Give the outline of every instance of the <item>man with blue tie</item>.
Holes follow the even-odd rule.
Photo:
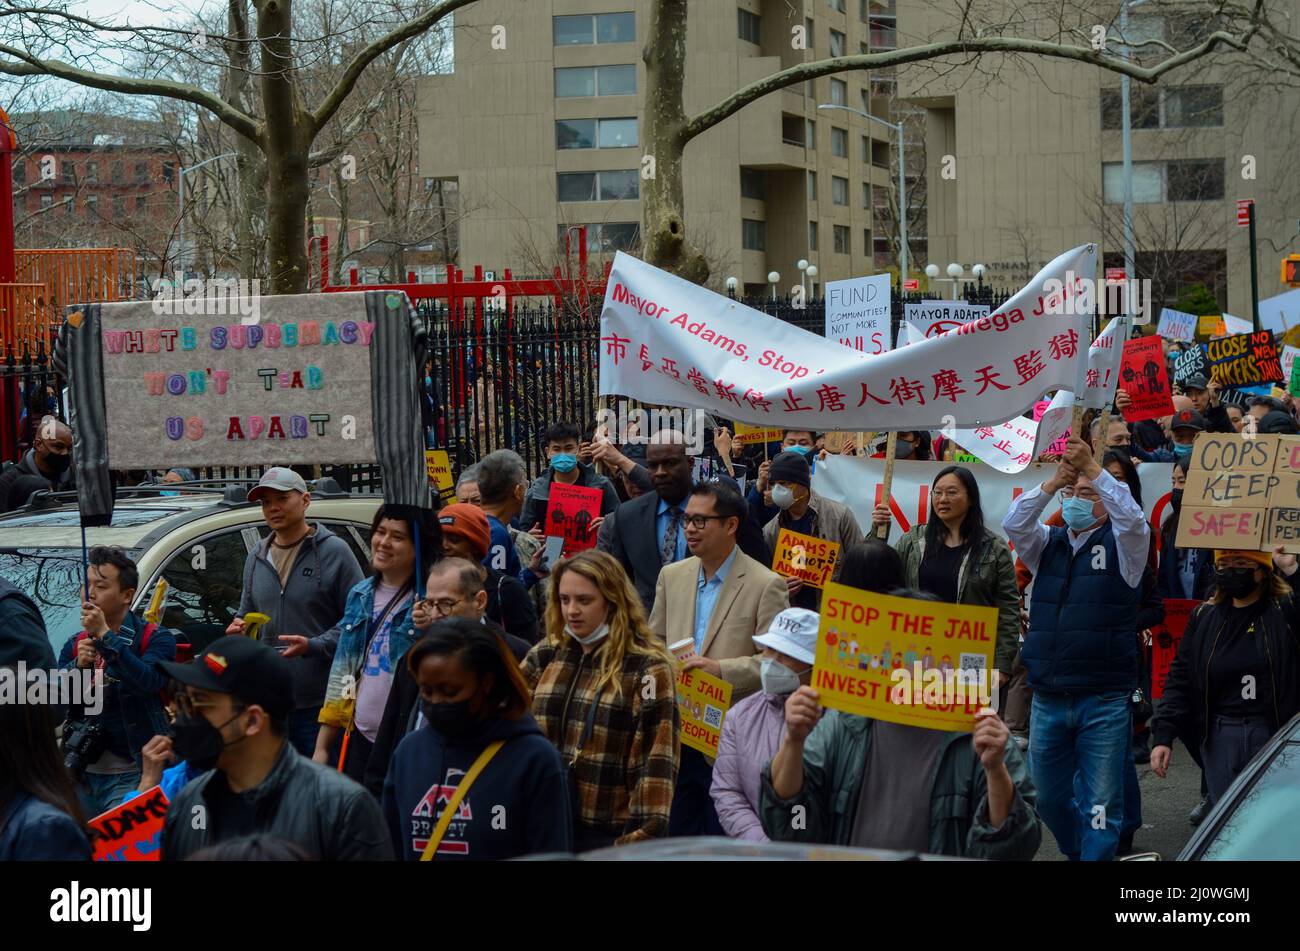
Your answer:
[[[687,500],[692,484],[692,466],[682,434],[672,430],[663,430],[653,436],[647,448],[646,467],[650,473],[654,490],[622,504],[601,523],[597,547],[610,553],[620,561],[643,601],[648,615],[653,607],[655,587],[662,567],[684,559],[688,554],[684,519]]]

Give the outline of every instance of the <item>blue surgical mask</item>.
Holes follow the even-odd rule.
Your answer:
[[[1077,533],[1081,532],[1093,526],[1097,519],[1093,512],[1094,501],[1073,497],[1064,501],[1062,508],[1062,514],[1067,525]]]
[[[167,497],[175,496],[179,496],[181,494],[177,491],[171,491],[165,490],[159,492],[160,496]]]
[[[788,447],[788,450],[797,452],[806,457],[812,453],[813,449],[814,448],[800,445],[795,445]]]
[[[1174,443],[1173,448],[1176,458],[1181,459],[1189,458],[1192,452],[1193,444],[1182,444]]]
[[[577,457],[575,454],[563,453],[557,453],[550,458],[550,465],[556,472],[566,473],[571,471],[577,466]]]

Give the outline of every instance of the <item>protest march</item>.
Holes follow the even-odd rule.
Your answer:
[[[82,536],[69,582],[76,611],[51,628],[29,591],[3,581],[0,664],[22,664],[7,685],[0,722],[19,791],[0,841],[0,858],[168,862],[195,858],[474,861],[620,850],[676,839],[817,845],[997,860],[1030,860],[1050,846],[1070,860],[1108,861],[1142,849],[1144,789],[1178,771],[1201,778],[1188,829],[1205,819],[1250,761],[1300,709],[1291,578],[1300,552],[1300,430],[1279,343],[1268,329],[1198,338],[1192,322],[1166,309],[1158,326],[1096,313],[1096,246],[1067,250],[1000,306],[911,302],[894,320],[888,282],[871,277],[833,287],[821,336],[618,253],[598,321],[599,418],[552,418],[539,438],[546,468],[534,474],[510,444],[463,466],[421,434],[419,367],[406,295],[382,291],[254,299],[260,323],[232,326],[139,303],[80,305],[63,323],[72,421],[47,416],[37,429],[27,481],[0,474],[6,508],[20,517],[41,493],[60,488]],[[204,502],[200,468],[258,465],[258,475],[208,498],[247,516],[240,553],[216,568],[203,533],[182,548],[189,576],[221,570],[230,612],[197,626],[189,579],[112,540],[142,496]],[[382,470],[382,495],[339,493],[320,465],[363,462]],[[127,491],[123,471],[142,467],[166,477]],[[75,698],[57,697],[70,672],[86,673]],[[938,795],[966,804],[957,815],[934,813]],[[249,797],[273,791],[275,807],[252,808]],[[356,525],[335,497],[359,500]]]

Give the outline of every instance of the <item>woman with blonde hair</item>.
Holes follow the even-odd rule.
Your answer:
[[[1175,735],[1189,746],[1198,745],[1211,801],[1217,801],[1253,756],[1300,708],[1300,620],[1289,584],[1273,569],[1275,564],[1288,577],[1297,571],[1297,558],[1277,548],[1271,558],[1268,552],[1227,550],[1215,551],[1215,589],[1209,600],[1193,610],[1171,666],[1151,727],[1155,742],[1150,767],[1160,778],[1166,777]]]
[[[576,851],[629,843],[666,835],[677,770],[679,737],[673,658],[650,632],[642,602],[619,562],[607,553],[590,549],[558,563],[553,572],[545,617],[546,635],[525,658],[521,669],[533,694],[532,712],[542,730],[559,751],[568,772]]]

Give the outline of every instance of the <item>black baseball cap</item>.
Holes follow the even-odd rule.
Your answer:
[[[1182,385],[1184,392],[1191,389],[1204,390],[1208,389],[1208,381],[1204,374],[1198,373],[1190,376],[1186,379]]]
[[[1270,410],[1257,424],[1257,432],[1261,434],[1281,434],[1294,435],[1300,432],[1300,427],[1290,413],[1277,410]]]
[[[1192,429],[1202,433],[1206,430],[1206,424],[1202,415],[1194,409],[1187,409],[1174,414],[1171,420],[1170,429]]]
[[[158,662],[166,674],[182,684],[204,690],[230,694],[246,705],[256,704],[264,708],[273,719],[282,720],[294,709],[293,680],[289,662],[265,643],[240,635],[227,635],[215,640],[189,663]]]

